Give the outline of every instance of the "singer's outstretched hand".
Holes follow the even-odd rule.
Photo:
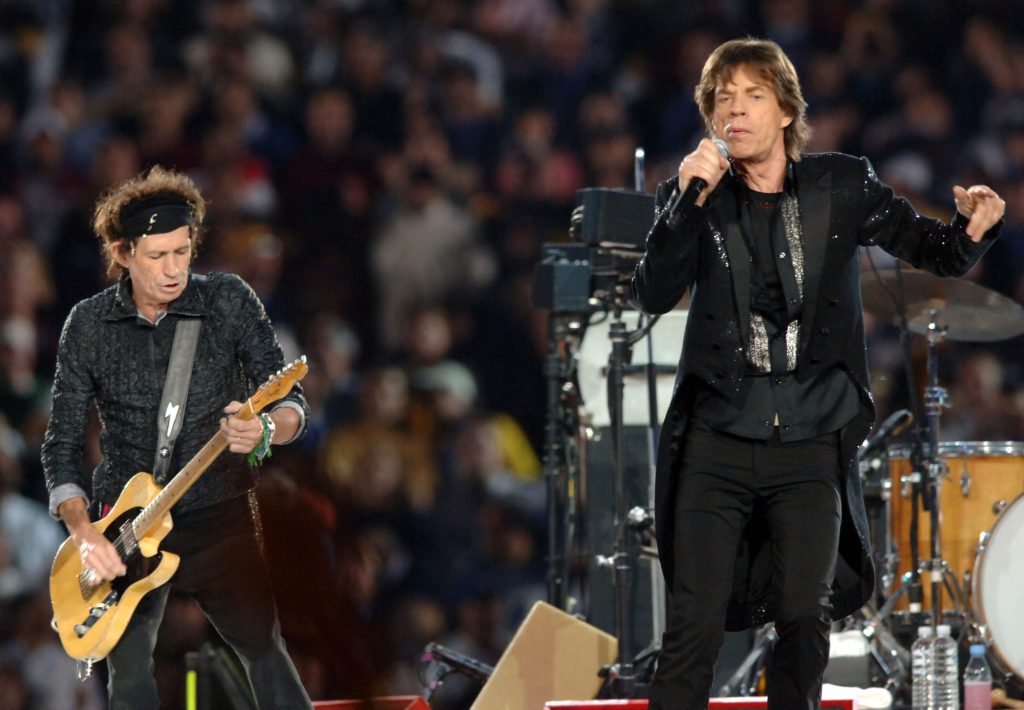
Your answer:
[[[987,186],[981,185],[974,185],[966,189],[958,185],[953,188],[954,200],[958,211],[970,220],[965,230],[973,242],[979,242],[987,231],[1001,220],[1005,211],[1005,201],[993,190]]]
[[[684,190],[693,178],[700,178],[706,182],[707,186],[698,196],[695,204],[699,206],[703,205],[708,196],[715,188],[723,175],[729,169],[729,164],[717,146],[709,138],[703,138],[695,150],[684,157],[678,169],[679,185],[680,191]]]

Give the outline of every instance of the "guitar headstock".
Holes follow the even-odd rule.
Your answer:
[[[270,377],[246,403],[252,410],[253,414],[257,413],[273,402],[285,396],[298,381],[302,380],[308,371],[307,357],[303,355]]]

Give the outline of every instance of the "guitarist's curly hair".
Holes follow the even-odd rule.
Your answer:
[[[178,196],[187,205],[192,218],[191,235],[192,251],[194,256],[202,238],[202,222],[205,215],[206,203],[195,183],[186,175],[157,165],[110,189],[100,198],[94,210],[92,226],[102,245],[109,277],[119,277],[126,269],[115,260],[115,255],[133,253],[138,236],[125,236],[122,231],[121,216],[125,207],[139,200],[158,195]]]

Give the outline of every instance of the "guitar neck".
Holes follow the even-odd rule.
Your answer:
[[[137,540],[145,536],[184,495],[229,444],[219,429],[203,447],[143,509],[132,522],[132,532]],[[250,420],[266,406],[286,395],[295,383],[302,379],[308,370],[305,356],[302,357],[271,376],[265,384],[258,389],[232,417],[241,420]]]
[[[133,521],[132,528],[136,539],[143,537],[171,509],[227,447],[229,443],[219,430],[203,447],[145,507]]]

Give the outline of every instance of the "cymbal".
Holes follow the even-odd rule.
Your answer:
[[[942,331],[944,339],[972,342],[989,342],[1011,338],[1024,333],[1024,308],[1011,299],[973,282],[955,278],[943,278],[924,271],[889,269],[877,273],[867,272],[862,274],[862,297],[864,310],[883,321],[898,324],[900,314],[893,296],[898,299],[902,288],[906,305],[906,315],[910,330],[926,336],[930,331],[929,325],[933,323]]]

